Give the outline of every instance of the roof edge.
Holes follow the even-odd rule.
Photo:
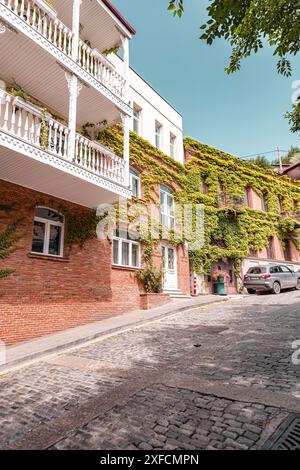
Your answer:
[[[110,10],[118,19],[132,35],[136,35],[136,31],[120,12],[112,3],[110,0],[102,0],[102,1]]]

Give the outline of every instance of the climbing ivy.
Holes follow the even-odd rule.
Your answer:
[[[16,232],[21,223],[22,219],[18,218],[5,226],[3,230],[0,231],[0,260],[8,259],[13,249],[15,244],[20,237]],[[14,210],[14,207],[10,204],[0,204],[0,212],[6,214]],[[9,276],[13,271],[9,269],[0,269],[0,278],[4,278]],[[7,217],[3,215],[0,217],[0,221]]]
[[[184,146],[189,158],[185,166],[169,157],[133,132],[130,139],[130,163],[141,175],[145,201],[159,205],[158,184],[168,185],[174,192],[174,197],[178,204],[204,204],[205,222],[204,244],[201,249],[190,252],[190,259],[195,270],[200,273],[210,272],[211,264],[223,258],[232,260],[237,272],[239,272],[242,260],[253,250],[259,251],[268,246],[271,237],[277,235],[280,240],[291,239],[300,250],[300,241],[297,237],[295,230],[297,223],[295,208],[300,208],[300,183],[285,176],[278,176],[273,171],[262,168],[254,163],[247,162],[190,138],[184,139]],[[99,132],[98,139],[121,156],[123,151],[123,140],[120,126]],[[250,187],[260,196],[265,198],[268,208],[267,212],[244,207],[245,188]],[[208,194],[204,194],[202,189],[203,180],[209,188]],[[220,201],[226,193],[226,207],[221,207]],[[281,207],[285,211],[284,218],[281,213]]]

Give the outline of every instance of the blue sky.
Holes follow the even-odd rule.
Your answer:
[[[206,17],[207,0],[186,0],[186,11],[182,19],[174,18],[166,11],[168,0],[112,0],[115,5],[138,31],[131,44],[131,66],[140,74],[183,115],[184,133],[210,145],[242,157],[250,154],[263,153],[278,146],[282,149],[287,149],[292,145],[300,145],[299,136],[290,133],[287,120],[282,115],[291,107],[292,82],[300,78],[300,54],[293,62],[293,76],[288,78],[280,77],[276,71],[276,61],[270,48],[266,48],[258,54],[243,62],[241,71],[234,75],[229,76],[223,71],[228,62],[230,47],[221,39],[211,46],[198,39],[200,32],[199,26]]]

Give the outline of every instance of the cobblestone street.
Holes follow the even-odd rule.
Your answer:
[[[239,297],[220,303],[175,314],[120,334],[43,359],[28,366],[1,376],[0,403],[0,448],[5,449],[221,449],[260,449],[286,418],[292,413],[300,413],[300,365],[293,365],[291,359],[293,352],[292,343],[300,338],[300,292],[292,291],[280,294]]]

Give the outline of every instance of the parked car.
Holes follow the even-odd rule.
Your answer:
[[[279,294],[282,289],[294,288],[300,291],[300,272],[295,272],[286,266],[278,264],[274,265],[262,265],[249,268],[244,277],[244,286],[247,290],[249,294],[254,294],[259,291],[269,291],[275,294]]]

